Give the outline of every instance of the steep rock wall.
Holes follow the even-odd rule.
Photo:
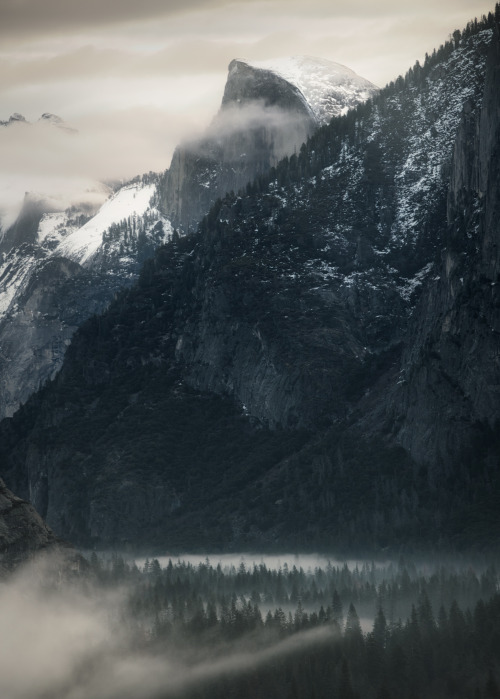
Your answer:
[[[500,419],[500,287],[499,283],[500,213],[498,193],[500,189],[500,93],[498,89],[500,70],[500,50],[498,40],[493,43],[487,60],[485,86],[481,104],[475,110],[470,102],[466,102],[455,144],[447,207],[448,227],[439,275],[431,279],[410,327],[411,340],[403,358],[400,380],[394,399],[392,416],[396,438],[418,462],[449,471],[460,461],[473,459],[488,442]]]
[[[227,81],[220,110],[203,138],[180,146],[175,150],[170,167],[159,193],[161,209],[174,225],[185,232],[192,231],[217,198],[232,190],[237,191],[261,173],[265,172],[283,156],[298,150],[317,125],[314,114],[301,92],[293,85],[271,71],[255,68],[240,60],[230,62]]]

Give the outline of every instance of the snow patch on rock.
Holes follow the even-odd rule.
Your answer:
[[[344,65],[324,59],[307,56],[293,56],[288,58],[275,59],[267,61],[254,61],[249,64],[255,67],[272,71],[295,86],[300,90],[311,107],[318,122],[322,124],[330,121],[332,117],[345,113],[359,103],[365,101],[378,92],[378,88],[373,84]]]
[[[66,237],[58,249],[59,254],[69,258],[85,266],[103,243],[103,235],[113,223],[118,223],[126,218],[143,215],[150,207],[150,202],[155,192],[155,184],[144,186],[140,184],[132,184],[122,188],[105,203],[94,217],[83,226]]]

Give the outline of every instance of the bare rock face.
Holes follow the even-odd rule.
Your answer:
[[[0,574],[13,569],[42,551],[51,552],[65,548],[63,544],[45,523],[32,505],[16,496],[6,487],[4,482],[0,478]]]
[[[178,147],[174,153],[161,196],[161,208],[175,226],[186,232],[193,229],[215,200],[229,191],[237,191],[261,173],[266,171],[283,156],[299,148],[316,126],[314,114],[300,91],[294,86],[273,72],[255,68],[243,61],[233,60],[230,65],[221,108],[204,138]]]
[[[228,75],[220,110],[203,138],[180,146],[175,151],[160,194],[160,207],[173,224],[185,232],[193,230],[215,201],[229,191],[236,192],[278,163],[280,159],[298,152],[313,130],[333,116],[365,100],[377,91],[375,87],[344,67],[309,58],[303,59],[298,68],[292,63],[298,75],[311,74],[319,68],[324,72],[341,68],[342,78],[348,80],[348,87],[340,85],[341,79],[336,76],[334,85],[324,79],[308,80],[308,90],[299,88],[295,83],[300,82],[295,74],[248,63],[242,60],[234,60],[229,64]],[[357,91],[351,86],[355,80],[359,83]]]
[[[17,292],[13,306],[0,321],[0,415],[9,417],[35,390],[57,374],[72,336],[80,323],[93,313],[102,312],[120,286],[118,279],[93,273],[68,259],[60,257],[38,260],[28,257],[25,261],[26,282]],[[10,256],[17,273],[23,262],[23,256],[15,253]]]

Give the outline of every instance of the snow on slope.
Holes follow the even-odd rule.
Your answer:
[[[32,269],[30,266],[18,262],[18,256],[8,256],[6,260],[0,265],[0,321],[10,309],[18,290],[28,282]],[[0,360],[3,360],[2,348],[0,346]]]
[[[75,227],[69,225],[67,213],[63,211],[62,212],[48,213],[43,216],[38,227],[37,238],[37,242],[44,248],[52,249],[58,246],[67,234],[75,231]]]
[[[150,201],[155,191],[155,185],[132,184],[122,188],[106,202],[95,216],[82,227],[68,235],[62,242],[58,249],[58,254],[69,258],[81,264],[85,265],[96,252],[103,242],[103,235],[113,223],[118,223],[126,218],[143,215],[150,207]]]
[[[358,121],[354,131],[341,135],[332,127],[332,144],[338,139],[333,161],[313,177],[290,185],[279,183],[278,178],[270,187],[274,200],[281,202],[284,212],[312,212],[309,225],[321,232],[318,239],[326,241],[323,249],[317,248],[302,268],[310,277],[310,289],[320,295],[334,291],[361,315],[369,308],[376,309],[366,327],[366,338],[377,342],[385,336],[394,338],[393,326],[404,327],[405,319],[413,310],[425,280],[436,274],[433,262],[438,259],[441,242],[441,226],[446,224],[445,211],[450,169],[459,125],[465,112],[470,115],[481,104],[486,60],[492,36],[491,29],[461,40],[458,47],[443,53],[442,58],[424,72],[416,72],[398,87],[386,91]],[[280,226],[277,207],[265,221],[270,229]],[[297,269],[284,269],[283,278],[291,284],[298,273]]]
[[[64,211],[44,214],[39,224],[35,250],[31,247],[15,247],[0,259],[0,320],[10,313],[16,313],[19,309],[18,301],[32,278],[49,258],[66,257],[88,268],[92,266],[96,254],[107,260],[107,273],[129,278],[135,274],[135,268],[140,262],[141,245],[140,241],[151,251],[171,236],[171,224],[150,204],[156,185],[138,182],[124,186],[103,204],[101,208],[92,218],[81,226],[81,218],[86,216],[86,207]],[[120,229],[111,237],[108,230],[114,225]],[[127,226],[120,225],[127,220]]]
[[[334,116],[345,113],[351,108],[373,96],[379,90],[376,86],[344,65],[324,59],[307,56],[293,56],[289,58],[276,59],[268,61],[256,61],[249,63],[255,67],[270,70],[294,85],[300,90],[311,107],[319,123],[327,123]]]

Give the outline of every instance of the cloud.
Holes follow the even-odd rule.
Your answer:
[[[1,0],[1,16],[0,33],[9,36],[29,36],[41,34],[54,34],[65,31],[80,31],[86,28],[107,26],[146,20],[150,18],[165,17],[194,9],[212,7],[225,4],[226,0],[153,0],[106,0],[88,0],[84,3],[78,0],[9,0]]]
[[[184,114],[169,113],[156,108],[135,108],[89,116],[71,124],[78,127],[78,134],[70,134],[46,123],[18,124],[0,128],[0,218],[4,230],[12,224],[19,213],[25,192],[33,192],[51,199],[53,208],[62,210],[73,204],[87,202],[97,206],[103,203],[110,192],[101,186],[101,182],[126,180],[151,169],[160,172],[168,167],[172,150],[187,134],[197,130],[198,126],[195,120],[188,120]]]
[[[70,124],[78,128],[78,133],[70,134],[46,124],[14,125],[0,129],[0,147],[2,154],[0,170],[7,174],[28,174],[47,177],[76,177],[100,180],[129,178],[149,170],[162,171],[168,166],[171,151],[180,140],[196,129],[198,125],[195,119],[189,121],[184,114],[169,113],[155,108],[139,107],[108,112],[100,115],[90,115]]]
[[[2,20],[0,32],[7,35],[34,35],[48,32],[52,34],[67,30],[79,32],[88,27],[106,27],[150,20],[158,20],[202,10],[212,10],[229,6],[240,6],[255,9],[265,5],[294,13],[300,13],[308,17],[321,16],[352,16],[371,17],[411,15],[433,11],[433,16],[465,10],[472,15],[491,10],[491,5],[478,0],[443,0],[438,9],[432,0],[421,0],[417,8],[412,0],[380,0],[376,3],[365,0],[338,0],[334,3],[329,0],[315,0],[306,3],[301,0],[275,0],[266,3],[256,0],[174,0],[143,0],[139,2],[135,0],[87,0],[84,4],[79,0],[2,0],[1,7]]]
[[[43,570],[36,564],[30,564],[10,581],[0,585],[0,617],[3,623],[0,638],[0,695],[12,699],[118,699],[153,699],[173,695],[223,677],[247,672],[276,659],[302,650],[317,643],[330,642],[337,636],[331,627],[323,627],[300,633],[262,648],[251,636],[230,647],[212,647],[195,650],[186,645],[176,644],[175,650],[144,651],[144,632],[135,628],[126,615],[126,590],[94,588],[90,582],[80,589],[77,583],[55,584],[57,577],[48,577],[60,567],[55,558],[49,558]]]
[[[41,184],[46,194],[57,195],[56,184],[65,178],[79,189],[82,180],[126,179],[145,171],[166,169],[176,144],[207,126],[220,105],[229,62],[236,57],[257,61],[296,54],[317,55],[346,65],[381,87],[444,41],[452,30],[492,8],[491,0],[443,0],[437,8],[433,0],[412,1],[324,0],[193,0],[114,0],[65,0],[0,0],[2,48],[0,52],[0,119],[6,119],[15,111],[34,121],[45,111],[58,114],[80,130],[80,137],[70,144],[9,133],[10,142],[0,134],[0,208],[5,207],[9,195],[1,197],[14,186],[24,192]]]
[[[102,613],[102,604],[110,605],[109,610],[116,606],[118,595],[96,604],[91,598],[60,589],[57,594],[42,591],[41,576],[45,574],[37,568],[30,566],[8,583],[0,585],[0,617],[2,621],[2,632],[0,636],[0,695],[12,699],[21,699],[50,696],[50,691],[67,680],[76,667],[89,656],[98,653],[112,641],[112,635],[107,616]]]

